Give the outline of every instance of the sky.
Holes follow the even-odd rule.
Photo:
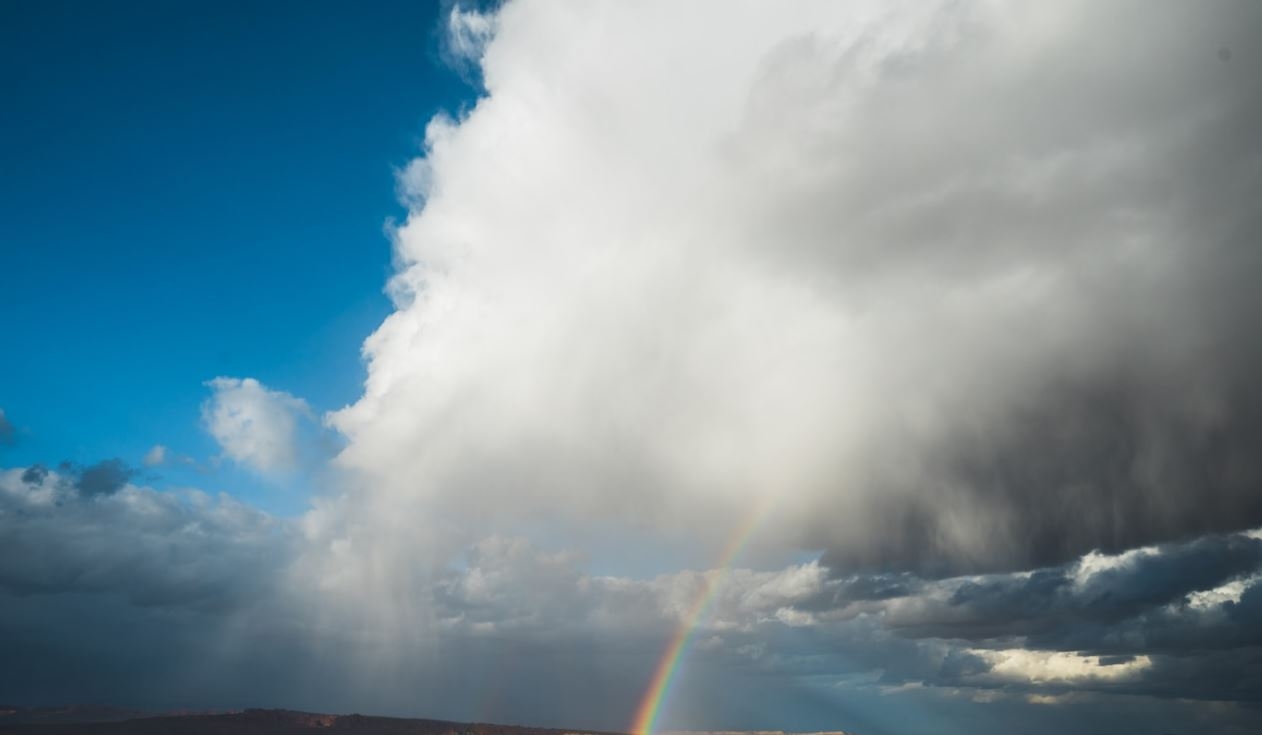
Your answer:
[[[392,267],[385,222],[403,217],[392,173],[418,152],[425,123],[438,109],[457,112],[476,98],[477,90],[441,63],[435,39],[440,8],[424,4],[376,2],[360,10],[337,3],[127,3],[107,9],[80,2],[4,3],[0,50],[6,111],[0,118],[0,238],[3,242],[5,339],[27,355],[0,364],[5,409],[24,430],[9,462],[90,462],[118,456],[136,465],[155,442],[202,461],[218,449],[197,423],[207,381],[219,376],[246,375],[291,389],[320,407],[337,408],[356,400],[363,377],[358,344],[390,311],[381,288]],[[233,488],[249,486],[250,500],[282,514],[301,513],[304,501],[269,493],[248,475],[221,466]],[[198,477],[167,467],[161,479],[193,482]]]
[[[392,3],[0,3],[0,343],[0,701],[24,704],[91,702],[158,710],[260,706],[618,730],[844,730],[862,735],[1258,731],[1262,717],[1262,271],[1262,6],[1238,1],[1021,4],[982,0],[914,2],[644,3],[509,1],[499,5]]]

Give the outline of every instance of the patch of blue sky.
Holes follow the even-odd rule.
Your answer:
[[[0,450],[0,465],[94,461],[117,456],[136,466],[155,443],[206,466],[219,450],[200,425],[200,405],[210,394],[203,382],[218,376],[250,377],[307,400],[318,414],[356,400],[364,377],[359,344],[391,310],[382,288],[390,272],[390,247],[383,224],[406,213],[396,200],[393,172],[419,153],[425,123],[438,111],[458,112],[473,103],[478,91],[439,63],[437,3],[382,2],[360,7],[336,2],[244,3],[228,11],[216,4],[7,3],[0,8],[0,67],[6,70],[0,130],[0,340],[0,407],[22,432],[17,445]],[[299,487],[278,495],[271,485],[303,485],[305,476],[265,479],[224,462],[210,473],[169,465],[149,471],[156,483],[227,490],[274,510],[298,508]]]

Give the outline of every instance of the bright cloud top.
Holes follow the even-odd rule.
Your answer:
[[[282,391],[272,391],[251,377],[243,379],[220,377],[206,383],[214,393],[203,406],[202,415],[204,426],[220,445],[225,455],[234,461],[262,472],[271,472],[295,469],[299,457],[298,433],[300,422],[314,417],[305,401]]]
[[[1248,48],[1254,10],[1242,6],[1058,3],[1053,8],[974,3],[801,3],[791,13],[760,5],[518,3],[499,11],[481,60],[487,95],[465,117],[431,122],[424,155],[401,177],[415,208],[395,237],[400,270],[390,284],[398,309],[364,345],[370,371],[363,399],[330,419],[350,439],[339,464],[362,474],[383,508],[422,507],[485,529],[525,523],[627,522],[676,534],[712,533],[716,547],[753,499],[775,495],[782,515],[776,534],[787,547],[822,548],[837,567],[946,574],[1062,563],[1096,548],[1112,550],[1261,522],[1259,349],[1249,337],[1260,300],[1241,275],[1259,271],[1255,206],[1260,98],[1243,63],[1216,53],[1221,46]]]

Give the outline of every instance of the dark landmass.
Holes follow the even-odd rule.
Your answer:
[[[125,721],[150,716],[143,711],[124,709],[102,705],[73,705],[49,707],[23,707],[0,705],[0,727],[12,724],[62,724]]]
[[[593,730],[559,729],[376,716],[323,714],[284,710],[255,709],[227,712],[173,712],[151,713],[99,705],[76,705],[56,707],[21,707],[0,705],[0,735],[164,735],[178,733],[182,735],[313,735],[313,731],[334,731],[351,735],[626,735]],[[782,731],[710,732],[673,732],[665,735],[848,735],[842,731],[790,734]]]
[[[617,735],[595,731],[581,731],[474,723],[460,723],[436,720],[351,715],[332,715],[280,710],[249,709],[241,712],[186,714],[152,714],[100,706],[85,706],[26,708],[0,706],[0,735],[66,735],[82,733],[89,735],[165,735],[172,733],[195,735],[284,735],[326,730],[359,735],[599,735]]]

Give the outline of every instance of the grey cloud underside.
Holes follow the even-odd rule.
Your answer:
[[[50,474],[47,468],[40,464],[36,464],[24,469],[19,477],[22,483],[30,485],[41,486]]]
[[[109,495],[121,489],[135,475],[135,471],[119,458],[101,461],[79,471],[75,486],[84,496]]]
[[[874,534],[861,548],[832,541],[826,530],[818,531],[827,545],[826,563],[839,569],[910,569],[923,574],[1013,570],[1066,562],[1091,549],[1114,553],[1142,545],[1252,527],[1262,522],[1262,405],[1253,394],[1221,398],[1223,415],[1207,420],[1175,414],[1167,407],[1180,401],[1178,384],[1150,391],[1119,383],[1085,389],[1051,386],[1028,407],[1017,410],[975,434],[965,424],[937,450],[947,456],[940,462],[930,461],[931,486],[914,495],[892,487],[869,509],[884,534]],[[957,514],[972,514],[968,522],[989,538],[988,548],[974,558],[940,546],[942,525]],[[1242,392],[1252,375],[1238,381]]]
[[[292,551],[292,532],[260,512],[225,497],[213,498],[197,492],[184,497],[125,484],[129,473],[114,459],[85,469],[77,478],[52,473],[38,466],[0,476],[0,590],[19,595],[97,594],[116,595],[140,607],[207,609],[223,612],[269,596]]]
[[[923,581],[906,575],[830,579],[810,594],[792,602],[792,607],[831,623],[808,628],[809,643],[774,648],[778,651],[798,649],[808,663],[810,652],[831,649],[847,657],[871,648],[872,658],[857,667],[879,668],[890,685],[916,680],[943,687],[962,686],[1048,693],[1092,691],[1220,700],[1257,701],[1262,698],[1257,671],[1262,661],[1262,631],[1257,624],[1262,606],[1262,541],[1255,535],[1235,534],[1158,547],[1111,558],[1118,562],[1087,573],[1091,557],[1072,564],[1017,573]],[[1041,651],[1099,658],[1099,666],[1122,665],[1143,656],[1153,664],[1136,675],[1113,681],[1012,681],[996,675],[992,663],[969,651],[975,649]],[[1231,583],[1239,587],[1235,598],[1227,597],[1205,604],[1197,596]]]
[[[1153,650],[1152,642],[1121,635],[1113,642],[1105,635],[1094,646],[1088,645],[1082,629],[1096,627],[1097,632],[1112,633],[1111,627],[1122,622],[1151,615],[1176,617],[1187,610],[1167,610],[1165,606],[1179,602],[1190,593],[1214,588],[1262,568],[1262,541],[1247,536],[1207,537],[1187,544],[1165,548],[1161,554],[1139,556],[1122,567],[1096,572],[1080,584],[1073,578],[1074,567],[1041,569],[1024,576],[1003,576],[959,583],[943,601],[921,610],[893,611],[886,616],[886,625],[909,636],[972,639],[1027,636],[1041,648],[1132,653]],[[1224,613],[1227,622],[1241,621],[1240,613],[1249,607],[1252,588],[1239,603],[1227,603]],[[1246,645],[1260,641],[1246,630],[1237,642],[1222,641],[1227,645]],[[1069,646],[1055,644],[1069,630]],[[1125,649],[1128,639],[1135,648]]]
[[[58,464],[58,473],[54,476],[47,467],[41,464],[34,464],[24,469],[19,476],[22,483],[39,487],[52,475],[54,479],[50,490],[54,488],[63,493],[71,489],[85,497],[106,496],[116,493],[139,473],[120,458],[112,458],[99,461],[87,466],[81,466],[68,461]]]
[[[432,125],[425,155],[403,175],[414,209],[397,235],[396,311],[364,347],[371,368],[364,398],[330,418],[349,441],[338,462],[363,476],[387,508],[402,502],[482,528],[626,521],[687,536],[738,527],[758,497],[778,496],[777,537],[784,546],[819,550],[836,573],[907,572],[928,578],[1057,566],[1095,549],[1111,552],[1262,525],[1262,291],[1254,283],[1262,272],[1262,135],[1261,57],[1262,9],[1250,3],[1123,3],[1041,6],[968,3],[881,6],[878,22],[827,3],[770,19],[749,8],[729,11],[734,32],[712,40],[714,65],[644,64],[642,53],[621,48],[601,10],[509,5],[482,60],[488,95],[464,118]],[[655,48],[667,61],[695,51],[695,35],[661,32]],[[541,40],[569,33],[605,50],[598,62],[578,62],[578,47]]]
[[[1141,655],[1151,657],[1156,665],[1136,680],[1108,683],[1105,688],[1169,696],[1257,700],[1262,692],[1251,683],[1257,678],[1247,672],[1262,659],[1262,637],[1255,623],[1262,591],[1256,580],[1250,581],[1238,599],[1202,609],[1188,603],[1187,594],[1259,571],[1257,541],[1211,539],[1144,559],[1122,569],[1097,573],[1081,588],[1070,580],[1064,569],[1038,571],[1026,578],[1005,578],[960,584],[944,598],[910,598],[885,610],[884,624],[896,635],[909,638],[969,641],[984,647],[1017,646],[1040,651],[1064,651],[1099,656],[1121,663]],[[1236,671],[1238,680],[1224,686],[1225,674],[1206,680],[1192,675],[1195,671]]]
[[[661,647],[706,581],[700,572],[682,572],[648,580],[591,576],[575,554],[542,551],[523,539],[491,537],[464,551],[462,562],[406,591],[413,616],[404,627],[382,626],[382,617],[349,618],[292,566],[305,548],[297,528],[221,498],[172,496],[129,485],[110,495],[83,495],[68,478],[49,472],[38,485],[22,481],[20,469],[0,477],[0,633],[12,665],[0,668],[0,689],[29,698],[51,691],[149,706],[233,706],[262,697],[287,705],[452,716],[487,705],[481,692],[499,692],[490,716],[561,725],[623,727]],[[1257,534],[1214,536],[1015,574],[925,579],[907,573],[838,577],[814,563],[768,573],[737,569],[722,577],[710,615],[695,635],[682,702],[696,701],[699,726],[706,707],[731,707],[723,698],[735,690],[795,708],[816,728],[839,716],[871,733],[901,732],[897,718],[870,704],[909,684],[960,697],[1071,696],[1100,723],[1118,695],[1179,700],[1174,719],[1203,717],[1195,701],[1257,702],[1262,645],[1256,621],[1262,609],[1262,542]],[[1117,680],[1032,681],[1008,678],[978,651],[1014,649],[1100,657],[1098,667],[1122,666],[1142,655],[1152,663],[1136,675]],[[1193,604],[1196,594],[1238,583],[1238,597]],[[1221,726],[1259,721],[1247,711],[1221,710],[1213,719]],[[842,701],[829,693],[837,681],[847,686]]]

